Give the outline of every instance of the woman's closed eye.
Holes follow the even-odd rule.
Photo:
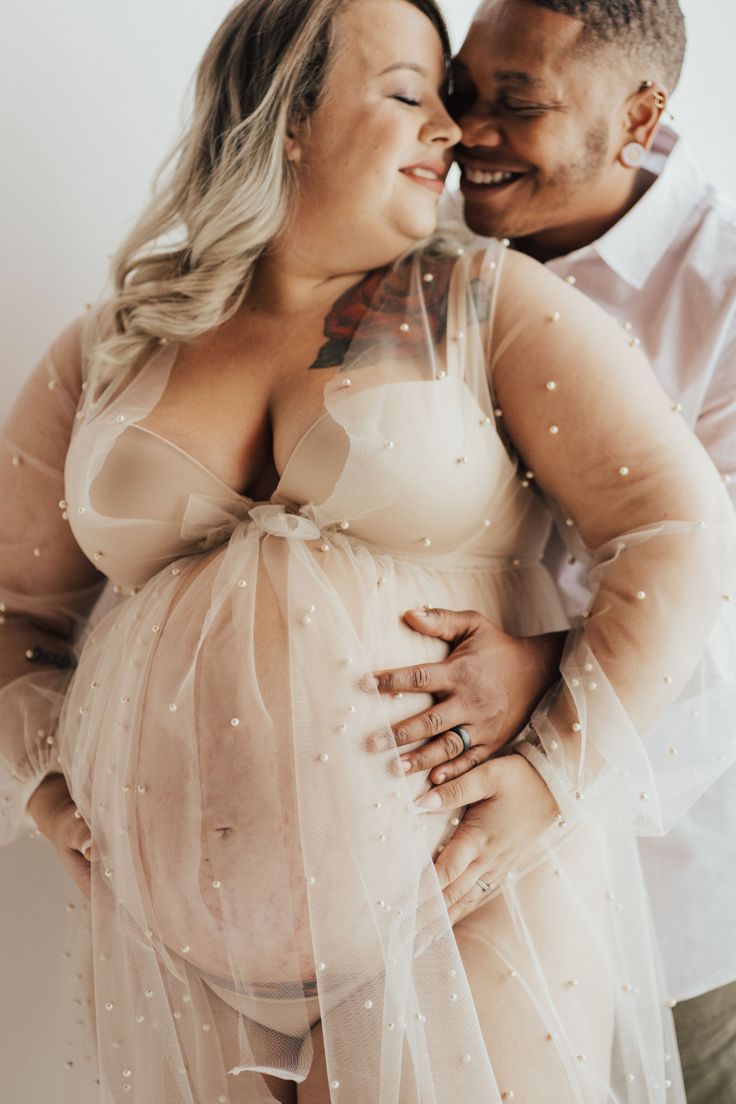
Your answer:
[[[421,106],[421,101],[410,94],[394,94],[391,98],[408,106],[416,107]]]

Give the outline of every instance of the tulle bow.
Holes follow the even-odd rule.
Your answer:
[[[250,510],[250,517],[263,532],[288,539],[294,539],[307,541],[318,539],[321,535],[319,527],[304,514],[310,507],[303,507],[299,513],[288,512],[285,507],[275,504],[268,504],[255,507]]]
[[[239,523],[246,521],[253,503],[248,499],[235,497],[222,497],[199,494],[190,494],[182,520],[180,534],[182,539],[188,543],[197,544],[206,551],[228,540]]]
[[[321,535],[318,526],[304,514],[311,508],[306,506],[298,513],[289,512],[284,506],[276,504],[253,505],[252,501],[245,498],[237,499],[197,494],[191,494],[188,500],[182,521],[180,533],[182,539],[188,543],[197,544],[206,551],[229,539],[235,529],[240,523],[249,519],[264,533],[279,537],[306,541],[318,539]]]

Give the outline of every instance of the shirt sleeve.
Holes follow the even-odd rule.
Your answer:
[[[722,476],[732,500],[736,504],[736,320],[734,320],[715,367],[696,427],[697,434]]]
[[[491,359],[492,380],[508,438],[557,517],[560,529],[577,543],[590,564],[591,604],[569,635],[558,682],[535,712],[530,733],[517,745],[543,775],[564,815],[628,822],[644,835],[666,831],[734,757],[736,739],[721,723],[728,704],[713,656],[724,654],[724,640],[734,640],[733,597],[736,531],[733,507],[720,476],[704,448],[680,418],[678,407],[662,390],[634,342],[587,299],[524,257],[509,253],[498,309],[497,344]]]
[[[64,491],[64,464],[82,390],[82,320],[77,320],[56,339],[23,385],[0,431],[0,842],[8,842],[33,823],[26,812],[27,801],[46,775],[60,771],[56,740],[58,722],[75,663],[76,643],[106,580],[79,548],[68,525]]]

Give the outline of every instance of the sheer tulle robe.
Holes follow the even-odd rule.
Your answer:
[[[334,1101],[531,1098],[543,1086],[560,1100],[663,1100],[671,1035],[651,947],[630,827],[639,775],[607,769],[610,749],[652,780],[652,767],[614,687],[639,687],[626,664],[614,671],[611,624],[663,648],[661,617],[622,616],[626,555],[651,594],[668,601],[667,556],[682,571],[678,541],[687,536],[696,568],[717,525],[729,540],[729,522],[704,474],[704,527],[688,521],[627,537],[599,556],[609,614],[598,610],[570,641],[565,676],[569,694],[546,702],[535,721],[556,774],[560,802],[581,805],[576,794],[595,785],[606,800],[584,800],[585,832],[553,828],[522,869],[506,878],[491,903],[461,924],[452,938],[430,860],[456,818],[417,816],[410,799],[425,782],[401,777],[388,725],[407,710],[401,702],[384,703],[361,683],[371,670],[441,656],[442,646],[412,634],[399,621],[400,610],[425,603],[479,609],[514,633],[562,628],[561,610],[549,580],[538,563],[549,523],[544,506],[496,435],[484,353],[499,253],[485,258],[480,284],[469,260],[458,263],[451,289],[449,341],[439,340],[424,315],[425,276],[441,280],[445,261],[417,257],[401,290],[406,321],[389,316],[396,297],[379,296],[380,340],[370,331],[371,312],[353,341],[346,369],[328,385],[322,434],[308,436],[285,476],[298,482],[338,440],[348,440],[329,495],[315,505],[282,484],[272,503],[260,508],[214,484],[200,487],[173,516],[121,515],[101,503],[99,478],[129,427],[156,407],[176,350],[162,350],[129,386],[86,392],[67,464],[69,499],[78,538],[94,563],[129,562],[126,594],[84,644],[59,724],[60,760],[103,857],[94,869],[95,1008],[103,1099],[244,1100],[270,1099],[257,1073],[227,1076],[228,1070],[271,1070],[300,1080],[310,1065],[309,1007],[294,990],[315,978]],[[212,981],[235,991],[285,997],[297,1006],[298,1029],[286,1034],[261,1026],[214,995]],[[703,582],[698,629],[670,679],[682,683],[722,594],[712,578]],[[571,732],[571,697],[578,718],[596,717],[589,740]],[[421,332],[421,355],[400,345],[412,328]],[[184,486],[195,470],[177,454]]]

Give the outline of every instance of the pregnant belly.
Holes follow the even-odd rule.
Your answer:
[[[213,554],[169,567],[100,623],[84,648],[61,723],[61,757],[79,806],[102,855],[97,893],[114,892],[128,906],[143,939],[152,938],[209,975],[242,985],[313,980],[322,956],[337,976],[371,974],[379,949],[376,932],[384,921],[417,926],[417,940],[425,939],[440,918],[421,913],[436,847],[453,832],[452,814],[417,815],[412,800],[428,786],[424,776],[403,777],[390,724],[428,705],[428,695],[382,700],[364,681],[372,670],[442,658],[447,646],[412,633],[401,621],[404,609],[442,600],[441,584],[424,575],[358,548],[320,553],[317,548],[275,539],[261,540],[245,530]]]

